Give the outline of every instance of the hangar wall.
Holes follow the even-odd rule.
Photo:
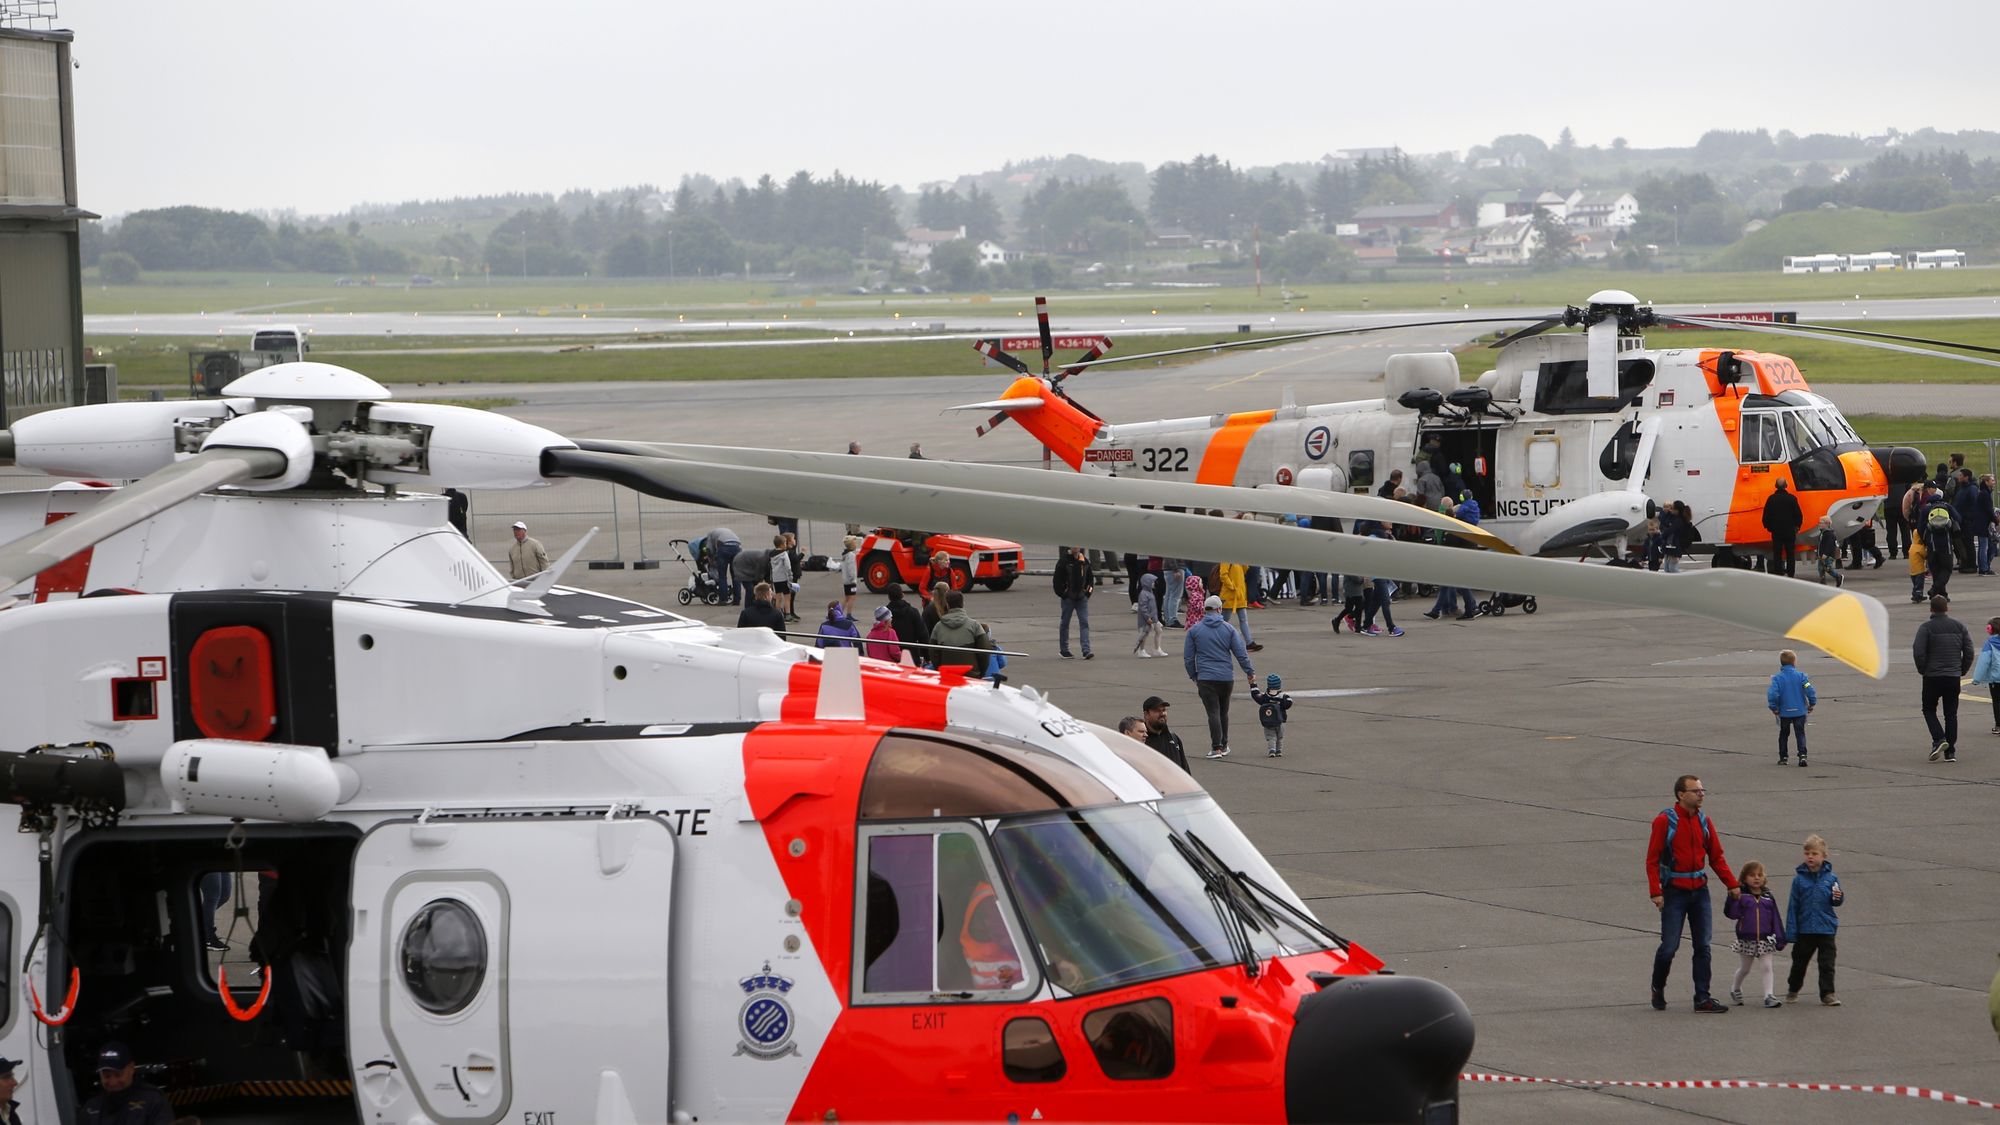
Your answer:
[[[27,413],[84,402],[79,223],[98,217],[77,207],[69,31],[0,26],[0,421],[8,426]]]

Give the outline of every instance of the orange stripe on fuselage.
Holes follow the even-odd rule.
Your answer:
[[[1258,431],[1275,416],[1275,409],[1231,414],[1207,444],[1197,474],[1197,483],[1227,485],[1237,484],[1236,475],[1248,444]]]

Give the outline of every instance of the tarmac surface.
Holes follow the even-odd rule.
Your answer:
[[[2000,1101],[2000,1053],[1985,1008],[2000,942],[2000,746],[1983,692],[1967,689],[1958,765],[1931,764],[1907,644],[1926,611],[1909,603],[1905,563],[1851,574],[1853,588],[1889,603],[1893,629],[1889,677],[1873,681],[1807,649],[1800,656],[1822,699],[1810,726],[1811,768],[1778,767],[1764,691],[1782,640],[1703,620],[1547,598],[1537,614],[1432,623],[1416,599],[1395,604],[1404,638],[1333,635],[1327,610],[1280,601],[1252,614],[1258,673],[1278,672],[1297,701],[1283,759],[1265,759],[1245,695],[1232,713],[1236,753],[1192,769],[1331,927],[1384,957],[1392,969],[1440,979],[1463,995],[1478,1023],[1470,1071],[1571,1079],[1725,1078],[1916,1085]],[[1806,833],[1826,835],[1845,890],[1836,1009],[1805,1001],[1778,1011],[1746,1006],[1719,1017],[1691,1013],[1690,946],[1684,941],[1662,1013],[1648,1007],[1647,984],[1658,924],[1643,877],[1647,830],[1683,772],[1702,776],[1732,864],[1762,859],[1782,904]],[[937,417],[939,405],[991,397],[1005,380],[840,379],[771,384],[666,384],[544,388],[508,412],[576,436],[697,440],[835,450],[858,438],[870,452],[899,457],[919,437],[931,456],[1031,460],[1033,445],[1016,431],[974,440],[969,416]],[[1173,724],[1199,756],[1205,742],[1202,709],[1178,660],[1138,660],[1122,587],[1104,587],[1095,598],[1094,661],[1056,659],[1057,604],[1043,577],[1029,576],[1006,593],[974,592],[968,605],[1006,647],[1031,653],[1010,662],[1012,683],[1035,685],[1075,714],[1112,725],[1154,692],[1171,699]],[[1980,1111],[1859,1092],[1610,1090],[1465,1084],[1464,1120],[1486,1122],[1608,1121],[1960,1121]],[[1403,339],[1263,353],[1252,370],[1230,361],[1078,381],[1074,388],[1100,413],[1117,421],[1271,405],[1288,382],[1303,402],[1367,389],[1385,354],[1425,342]],[[512,502],[551,514],[576,481],[550,493],[475,496],[475,538],[498,558]],[[685,570],[582,572],[568,580],[668,604]],[[2000,579],[1959,576],[1954,614],[1975,631],[2000,610]],[[1717,891],[1713,991],[1726,997],[1736,963]],[[673,515],[679,535],[730,522],[751,542],[763,521],[691,510]],[[830,575],[808,574],[800,603],[809,623],[838,588]],[[536,517],[554,552],[568,523],[550,514]],[[808,525],[820,551],[838,540],[838,526]],[[690,615],[733,624],[734,611],[695,606]],[[863,619],[881,599],[861,597]]]

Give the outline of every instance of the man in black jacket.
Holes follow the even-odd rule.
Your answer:
[[[1055,568],[1053,589],[1061,604],[1059,631],[1059,656],[1066,659],[1073,658],[1069,642],[1071,620],[1073,616],[1078,620],[1082,655],[1085,660],[1095,659],[1091,648],[1088,600],[1093,591],[1093,572],[1084,547],[1064,548]]]
[[[1142,716],[1146,725],[1145,743],[1186,772],[1190,772],[1182,741],[1168,726],[1166,719],[1167,710],[1170,704],[1164,699],[1155,695],[1147,698],[1142,705]]]
[[[1795,577],[1797,536],[1804,520],[1798,501],[1789,489],[1785,479],[1781,478],[1775,481],[1774,491],[1763,506],[1762,523],[1772,539],[1771,574]]]
[[[920,668],[931,662],[926,659],[928,634],[924,627],[921,612],[905,600],[905,586],[891,582],[885,589],[891,624],[897,635],[899,645]]]
[[[1931,618],[1917,629],[1913,645],[1913,659],[1922,678],[1922,706],[1932,743],[1929,761],[1956,762],[1957,716],[1961,678],[1973,667],[1974,649],[1966,626],[1947,615],[1949,603],[1945,596],[1936,595],[1931,598]],[[1937,717],[1940,703],[1943,711],[1943,724]]]
[[[785,616],[775,607],[773,587],[767,582],[759,582],[754,587],[751,600],[740,612],[737,624],[737,628],[764,627],[781,634],[787,629]]]

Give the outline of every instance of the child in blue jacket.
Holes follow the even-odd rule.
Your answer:
[[[1266,690],[1260,691],[1253,686],[1250,690],[1251,699],[1259,707],[1259,722],[1265,736],[1267,747],[1267,757],[1282,757],[1283,728],[1293,701],[1288,693],[1283,692],[1281,678],[1274,673],[1267,677]]]
[[[1779,654],[1780,668],[1771,678],[1767,694],[1767,706],[1778,719],[1779,749],[1778,761],[1781,766],[1787,763],[1789,737],[1796,731],[1799,767],[1804,768],[1807,764],[1806,722],[1808,714],[1816,705],[1816,692],[1810,680],[1797,666],[1797,653],[1792,650],[1784,650]]]
[[[1813,833],[1803,840],[1804,861],[1796,868],[1786,915],[1786,938],[1793,946],[1793,959],[1788,978],[1787,1002],[1797,1001],[1808,963],[1816,953],[1819,959],[1818,976],[1821,1003],[1826,1006],[1841,1006],[1835,991],[1836,935],[1839,921],[1834,909],[1844,901],[1844,893],[1828,859],[1826,840]]]

